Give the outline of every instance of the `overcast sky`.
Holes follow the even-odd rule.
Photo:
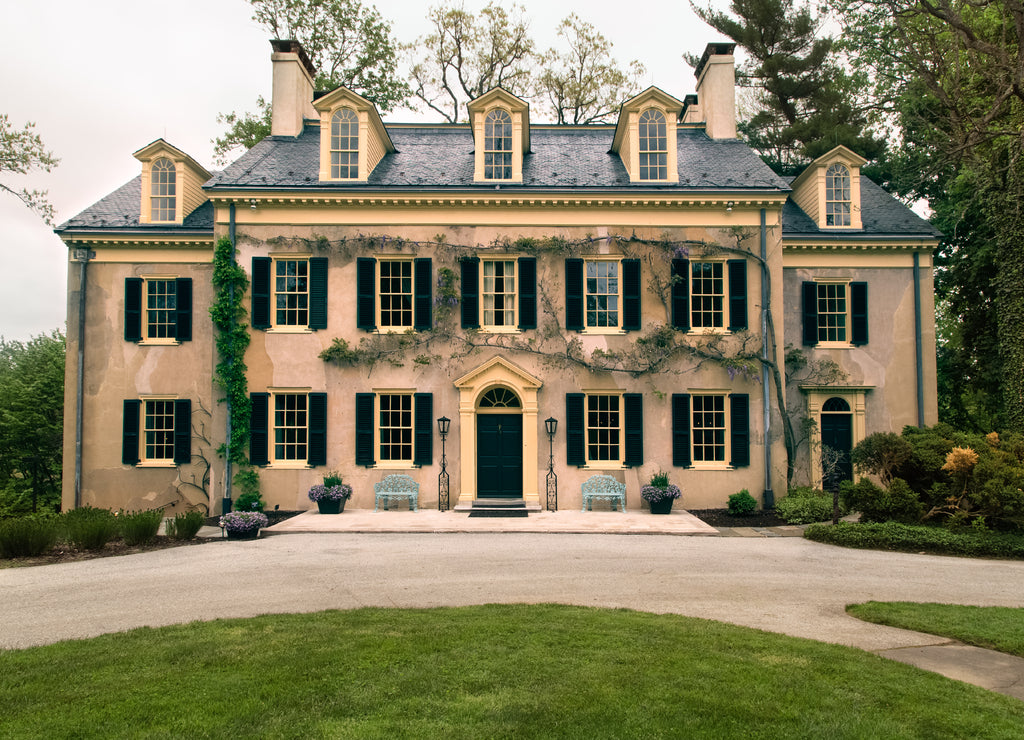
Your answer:
[[[47,146],[62,162],[51,173],[4,180],[8,186],[47,189],[61,224],[140,173],[132,152],[161,137],[214,170],[212,139],[224,132],[215,120],[219,112],[254,110],[258,94],[270,99],[271,75],[269,35],[251,20],[251,6],[244,0],[175,0],[169,4],[145,0],[18,0],[4,5],[4,49],[0,59],[0,113],[7,113],[16,128],[31,120]],[[596,26],[614,45],[613,52],[622,65],[635,58],[648,68],[646,84],[655,84],[678,98],[695,91],[695,79],[682,58],[684,51],[699,54],[707,43],[722,37],[696,17],[685,0],[632,6],[637,13],[623,12],[624,3],[605,0],[582,5],[575,0],[523,0],[533,36],[543,49],[555,44],[557,23],[573,11]],[[67,254],[62,241],[15,197],[0,193],[0,274],[4,275],[4,289],[0,291],[0,337],[21,340],[65,326]],[[426,16],[430,1],[382,0],[375,5],[401,42],[410,42],[429,31]],[[385,121],[436,120],[401,110],[385,117]],[[486,3],[481,0],[465,0],[466,10],[476,11]]]

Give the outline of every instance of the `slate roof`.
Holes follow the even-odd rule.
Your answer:
[[[614,134],[613,126],[593,126],[585,128],[532,127],[531,132],[531,152],[524,156],[523,184],[501,183],[502,189],[513,189],[690,190],[752,189],[788,191],[788,184],[777,176],[742,141],[712,140],[700,129],[679,129],[677,138],[678,184],[631,183],[618,155],[609,152]],[[450,188],[492,190],[497,183],[474,183],[473,140],[469,126],[388,127],[396,152],[385,155],[366,183],[319,183],[320,126],[308,124],[299,137],[268,137],[206,184],[215,188],[307,188],[350,190],[393,188],[433,190]]]
[[[942,233],[866,176],[860,175],[862,229],[852,230],[820,229],[812,219],[790,199],[785,203],[782,214],[783,237],[819,237],[835,240],[891,236],[898,237],[939,238]],[[786,178],[790,182],[795,178]]]
[[[182,231],[209,230],[212,232],[214,220],[213,204],[207,201],[183,219],[183,224],[149,223],[140,223],[141,191],[141,174],[55,229],[58,233],[67,230],[107,230],[112,229],[129,230]]]

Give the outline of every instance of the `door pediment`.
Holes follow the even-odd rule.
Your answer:
[[[528,391],[536,392],[543,384],[540,380],[517,365],[499,356],[495,357],[454,381],[454,386],[463,392],[486,388],[496,385],[505,385],[519,392]]]

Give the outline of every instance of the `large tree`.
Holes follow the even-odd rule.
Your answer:
[[[850,0],[840,5],[854,62],[869,72],[875,98],[891,112],[902,139],[899,156],[893,159],[893,179],[907,194],[928,198],[948,236],[944,244],[939,282],[941,305],[950,311],[943,324],[947,327],[946,371],[967,373],[967,379],[998,387],[1001,404],[977,395],[979,387],[955,381],[947,392],[950,409],[972,415],[978,425],[995,420],[1024,432],[1024,137],[1024,1],[1012,0],[992,2],[961,0]]]
[[[410,91],[398,73],[398,45],[392,36],[390,26],[373,6],[363,6],[359,0],[249,0],[254,9],[253,19],[276,38],[299,40],[317,71],[314,83],[317,90],[330,90],[343,85],[373,102],[380,111],[390,111],[406,101]],[[214,140],[217,161],[226,161],[231,153],[250,148],[270,133],[271,107],[261,96],[257,101],[258,112],[220,114],[217,121],[228,125],[227,133]]]
[[[876,158],[884,148],[884,142],[874,137],[869,130],[868,113],[859,96],[860,82],[846,72],[834,51],[832,38],[822,34],[822,18],[814,14],[808,4],[798,5],[795,0],[732,0],[727,13],[690,3],[694,11],[707,23],[745,49],[750,58],[738,69],[737,82],[752,89],[755,113],[748,119],[740,122],[739,129],[748,142],[775,171],[781,174],[795,174],[811,160],[842,143],[870,160]]]
[[[65,338],[59,331],[39,336],[25,342],[0,340],[0,515],[56,508],[60,503],[62,459],[64,392]]]
[[[49,171],[59,163],[59,159],[46,149],[41,138],[34,130],[34,124],[30,122],[20,129],[12,125],[7,114],[0,114],[0,179],[0,190],[15,196],[26,206],[37,213],[48,224],[52,225],[54,210],[48,200],[46,191],[19,189],[8,180],[8,175],[23,175],[35,170]]]

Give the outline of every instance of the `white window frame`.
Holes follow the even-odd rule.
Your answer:
[[[513,119],[511,113],[503,108],[495,108],[486,113],[484,121],[484,161],[483,168],[485,180],[502,181],[512,180],[514,175],[513,130]],[[498,120],[499,116],[503,116],[502,120]],[[494,145],[499,142],[498,146]]]
[[[374,389],[374,448],[376,456],[376,462],[374,467],[385,469],[411,469],[415,467],[415,391],[408,389]],[[383,435],[386,429],[407,430],[408,434],[408,458],[392,459],[385,459]],[[400,397],[408,404],[408,425],[384,426],[382,417],[384,413],[383,406],[383,401],[385,397],[389,398]],[[397,411],[389,410],[390,413],[406,413],[404,408]],[[405,442],[401,440],[398,444],[404,446]]]
[[[331,180],[359,180],[360,132],[359,114],[353,109],[348,107],[340,107],[332,113],[330,121],[330,140],[329,163]],[[348,164],[343,164],[335,161],[336,153],[341,160],[341,155],[348,155]],[[342,125],[347,126],[347,132],[342,136],[341,129]],[[343,170],[349,172],[345,176],[341,175]],[[343,143],[348,145],[342,148]]]
[[[729,464],[731,457],[731,405],[730,392],[726,390],[710,390],[703,389],[696,391],[690,390],[690,430],[691,464],[694,469],[716,469],[720,470],[733,469]],[[697,419],[697,414],[718,413],[717,409],[709,411],[697,409],[697,399],[709,399],[721,399],[722,405],[722,426],[700,427],[700,429],[722,430],[723,438],[721,445],[722,455],[722,460],[698,460],[697,450],[698,446],[697,434],[698,430]],[[716,442],[713,447],[720,447]]]
[[[841,162],[834,162],[826,168],[825,179],[825,228],[851,228],[853,224],[853,191],[852,174],[850,168]],[[845,205],[845,211],[840,207]]]
[[[377,256],[375,266],[374,285],[377,333],[401,333],[413,331],[415,324],[415,266],[414,261],[411,257]],[[382,269],[385,264],[402,264],[403,268],[408,270],[409,288],[407,295],[409,303],[408,310],[409,319],[408,324],[385,324],[384,294],[382,290]],[[397,293],[388,293],[389,296],[399,296],[406,295],[405,291]]]
[[[518,259],[513,256],[504,256],[500,257],[479,257],[479,315],[480,330],[489,333],[519,333],[518,323],[519,319],[519,277]],[[505,289],[500,293],[495,291],[487,292],[487,285],[486,264],[498,264],[511,265],[511,276],[503,274],[502,279],[507,282],[510,278],[512,282],[512,290]],[[487,305],[487,297],[501,295],[511,302],[511,308],[502,309],[506,315],[511,312],[511,322],[497,324],[487,321],[488,310]],[[498,276],[490,276],[496,279]]]
[[[669,176],[668,125],[667,117],[663,111],[657,108],[649,107],[641,111],[638,120],[638,180],[642,181],[659,182],[667,181]],[[658,164],[650,165],[651,158],[657,158]],[[655,134],[651,134],[651,128],[655,128]],[[657,176],[651,176],[652,169]]]
[[[591,334],[624,334],[627,332],[622,328],[623,318],[623,280],[622,257],[591,256],[583,258],[583,321],[584,333]],[[589,288],[589,267],[593,264],[616,264],[617,293],[613,294],[609,292],[592,294]],[[591,296],[598,297],[604,296],[609,297],[614,296],[616,300],[616,326],[609,326],[591,325],[590,318],[589,300]],[[611,279],[606,276],[596,276],[596,280]],[[608,312],[608,309],[594,309],[598,311]]]
[[[815,305],[817,320],[816,334],[819,342],[814,347],[821,348],[852,348],[851,338],[852,324],[850,280],[815,280],[816,290]],[[842,288],[842,298],[845,307],[843,312],[822,312],[820,308],[822,300],[834,300],[827,297],[823,299],[820,292],[823,287],[833,287]],[[823,316],[844,316],[843,339],[821,339],[823,328],[827,331],[828,327],[823,327],[822,321]]]
[[[688,309],[690,322],[690,333],[701,334],[707,334],[728,333],[728,272],[726,262],[722,260],[691,260],[689,271]],[[699,265],[712,265],[720,270],[721,293],[702,293],[701,296],[713,299],[716,297],[720,298],[720,307],[711,311],[713,315],[717,315],[720,325],[716,326],[698,326],[695,317],[698,313],[693,307],[696,295],[695,286],[698,279],[694,273],[694,269]],[[713,275],[711,278],[700,278],[701,280],[716,279]],[[699,313],[708,313],[702,310]]]
[[[597,469],[616,470],[624,468],[625,446],[625,402],[623,393],[595,391],[586,391],[584,395],[584,448],[586,465],[586,469]],[[603,459],[591,457],[591,437],[592,431],[599,431],[603,429],[616,432],[618,440],[615,444],[617,456],[613,458]],[[591,425],[591,401],[602,398],[615,399],[617,404],[617,411],[597,409],[592,413],[614,413],[618,415],[618,426],[611,426]],[[611,442],[603,443],[598,440],[597,445],[611,445]]]
[[[173,223],[177,221],[178,190],[177,185],[177,168],[175,162],[167,157],[159,157],[150,164],[150,222],[155,223]],[[169,211],[170,217],[161,217],[166,215]],[[159,176],[157,166],[160,165]]]
[[[268,412],[268,465],[273,468],[294,469],[304,469],[309,468],[308,462],[309,444],[309,394],[311,389],[307,388],[300,389],[281,388],[277,389],[269,389]],[[278,425],[277,408],[277,399],[291,397],[304,399],[305,408],[303,412],[305,421],[305,426],[293,425]],[[278,457],[278,429],[304,430],[305,440],[302,444],[304,453],[301,457]],[[284,445],[297,445],[301,443],[285,441]],[[288,413],[288,408],[283,410]]]
[[[271,254],[270,295],[270,331],[277,333],[310,333],[309,324],[309,315],[311,308],[310,279],[310,254],[283,253],[281,254]],[[306,299],[306,321],[293,324],[289,323],[279,323],[278,318],[278,276],[277,265],[284,262],[305,263]],[[301,291],[285,291],[284,294],[302,295]],[[303,309],[284,307],[284,311],[298,311]]]
[[[175,435],[175,402],[179,397],[175,395],[154,395],[148,394],[139,396],[139,450],[137,467],[170,468],[178,467],[174,459]],[[150,429],[147,424],[148,419],[147,408],[150,403],[165,403],[170,405],[170,427],[163,429]],[[157,457],[148,455],[148,437],[151,433],[155,434],[160,433],[169,435],[169,443],[162,444],[169,445],[170,451],[169,457]]]

